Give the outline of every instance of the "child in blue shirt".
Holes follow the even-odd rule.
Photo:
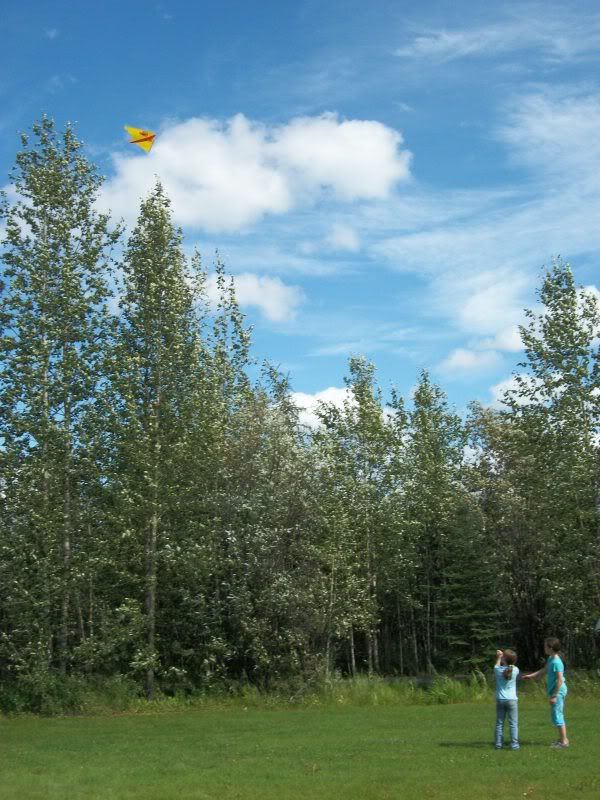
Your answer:
[[[495,749],[502,749],[503,743],[505,718],[508,716],[510,735],[510,750],[516,750],[520,749],[518,733],[518,701],[516,689],[516,682],[520,670],[515,666],[517,657],[515,652],[510,649],[496,651],[496,660],[494,671],[496,686],[496,708]]]
[[[569,747],[569,740],[567,736],[566,725],[564,714],[564,706],[567,693],[567,687],[564,675],[565,668],[564,663],[560,655],[560,641],[556,638],[550,637],[545,640],[544,647],[547,658],[546,665],[541,669],[533,673],[523,675],[523,679],[535,678],[546,673],[547,690],[550,706],[552,723],[558,728],[559,738],[551,746],[558,749]]]

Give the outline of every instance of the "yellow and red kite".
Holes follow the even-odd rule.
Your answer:
[[[150,151],[154,142],[155,136],[155,132],[128,126],[124,126],[126,131],[128,132],[131,137],[130,143],[136,144],[146,152]]]

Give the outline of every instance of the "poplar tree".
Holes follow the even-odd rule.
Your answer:
[[[246,677],[267,688],[275,681],[303,675],[317,668],[319,657],[318,627],[319,615],[319,560],[316,545],[315,504],[309,455],[303,446],[297,423],[297,412],[290,400],[287,380],[266,364],[259,382],[229,422],[233,433],[227,449],[229,508],[222,557],[221,586],[221,604],[229,658],[229,668],[235,677]]]
[[[547,477],[540,468],[537,455],[539,427],[535,435],[524,430],[518,418],[510,412],[484,408],[473,403],[469,420],[470,440],[477,454],[467,471],[466,482],[483,515],[490,562],[496,565],[497,582],[490,592],[496,595],[502,620],[499,632],[510,634],[509,643],[516,647],[524,663],[536,664],[542,653],[541,644],[547,632],[548,598],[546,582],[551,569],[549,558],[549,516],[545,501],[548,492]]]
[[[23,135],[11,178],[11,195],[2,202],[1,216],[6,226],[2,255],[4,286],[0,308],[4,329],[0,354],[0,435],[4,441],[1,454],[5,491],[0,564],[5,624],[2,644],[9,667],[24,674],[46,672],[55,665],[64,673],[69,664],[69,645],[79,637],[74,605],[79,572],[78,565],[85,561],[85,532],[82,503],[82,437],[88,410],[96,397],[108,324],[108,287],[109,253],[119,234],[110,230],[107,216],[93,210],[101,180],[82,152],[82,147],[69,124],[61,134],[46,116],[33,126],[33,137]]]
[[[364,653],[369,673],[380,671],[380,581],[383,546],[387,524],[386,515],[387,478],[386,463],[390,438],[383,411],[381,392],[374,381],[374,367],[363,358],[355,357],[349,360],[349,375],[345,380],[350,394],[340,409],[332,405],[324,405],[319,414],[323,428],[315,436],[319,462],[322,466],[323,506],[327,509],[326,526],[330,533],[326,540],[325,551],[330,578],[329,620],[330,624],[329,639],[344,632],[348,640],[350,672],[357,670],[357,652]],[[355,640],[355,632],[364,635],[364,649]]]
[[[449,540],[454,524],[457,496],[459,489],[459,469],[462,461],[465,438],[460,419],[448,406],[445,394],[432,383],[425,369],[421,374],[414,396],[414,407],[409,416],[409,439],[405,452],[406,459],[404,500],[408,517],[412,522],[412,531],[415,541],[416,556],[418,561],[412,589],[414,617],[411,621],[414,650],[423,654],[422,665],[429,671],[434,671],[438,658],[441,644],[446,642],[447,623],[444,612],[448,595]]]
[[[532,534],[538,542],[532,549],[536,552],[544,598],[544,627],[560,632],[573,654],[588,650],[593,641],[593,615],[600,602],[600,533],[598,507],[600,484],[598,472],[598,435],[600,416],[600,375],[598,371],[598,336],[600,332],[600,312],[596,298],[576,285],[570,266],[559,259],[546,272],[539,295],[542,306],[541,312],[527,311],[528,324],[520,329],[527,359],[518,365],[525,371],[515,374],[516,388],[506,394],[505,400],[521,440],[521,452],[529,457],[536,473],[530,484],[538,487],[535,496],[524,482],[520,482],[520,492],[532,497],[531,507],[536,513]]]
[[[388,521],[387,535],[383,537],[382,562],[383,606],[382,611],[386,635],[384,639],[387,654],[386,668],[403,674],[418,671],[420,662],[416,632],[415,612],[418,602],[416,597],[413,577],[418,564],[417,541],[417,531],[418,521],[410,516],[406,498],[406,491],[410,475],[410,465],[407,458],[407,448],[410,444],[409,419],[402,396],[393,388],[386,420],[389,442],[384,467],[388,487],[386,517]]]
[[[197,409],[200,345],[192,291],[187,279],[181,234],[172,224],[170,203],[158,181],[152,193],[142,202],[137,224],[128,241],[122,264],[124,288],[120,301],[121,327],[114,354],[112,381],[115,410],[115,481],[122,539],[132,573],[128,597],[124,597],[134,629],[136,625],[142,637],[131,657],[131,669],[144,676],[147,698],[154,698],[156,673],[161,667],[159,632],[161,568],[168,555],[178,546],[175,521],[181,524],[182,483],[189,479],[185,457],[189,452],[187,439],[194,427]]]

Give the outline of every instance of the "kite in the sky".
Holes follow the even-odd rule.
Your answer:
[[[146,152],[150,151],[154,142],[155,136],[154,132],[133,127],[128,126],[124,126],[126,131],[128,132],[131,137],[130,143],[136,144]]]

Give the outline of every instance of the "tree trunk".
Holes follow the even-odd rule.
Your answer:
[[[379,642],[379,628],[376,628],[373,633],[373,664],[375,672],[379,674],[381,670],[380,667]]]
[[[330,674],[331,668],[331,624],[333,616],[335,577],[335,569],[336,563],[334,557],[332,565],[330,580],[329,607],[327,617],[327,632],[326,655],[326,672],[327,678]]]
[[[404,661],[403,638],[403,629],[400,605],[399,599],[397,597],[397,609],[398,631],[399,664],[399,671],[402,676],[404,673]]]
[[[147,540],[146,557],[146,601],[145,605],[147,629],[147,643],[148,655],[153,661],[155,654],[156,603],[156,584],[157,580],[156,565],[156,555],[158,528],[158,512],[155,496],[154,508],[151,519],[149,535]],[[146,694],[148,700],[154,700],[154,669],[151,665],[146,672]]]
[[[156,559],[160,509],[159,508],[159,486],[161,449],[160,436],[161,380],[160,367],[157,377],[157,390],[155,404],[155,413],[153,423],[153,451],[152,498],[151,506],[152,510],[146,549],[146,597],[147,649],[151,663],[146,672],[146,691],[147,699],[153,700],[155,687],[155,673],[153,664],[155,659],[156,603],[157,573],[157,566]],[[158,360],[160,366],[160,353]]]
[[[410,607],[411,631],[411,637],[413,648],[414,667],[415,673],[419,673],[419,662],[418,643],[414,611],[412,603]]]
[[[377,675],[380,671],[379,644],[379,622],[373,627],[370,628],[370,635],[372,643],[372,648],[373,668]],[[371,566],[371,598],[372,604],[375,609],[378,609],[377,594],[377,576],[373,568]]]
[[[50,519],[50,473],[48,467],[48,432],[50,415],[49,404],[49,360],[47,338],[45,330],[45,318],[42,314],[41,326],[42,330],[42,351],[44,355],[44,367],[42,377],[42,383],[43,425],[44,435],[42,443],[42,505],[44,522],[47,527]],[[52,603],[48,565],[49,553],[47,531],[45,536],[41,534],[39,543],[40,557],[43,565],[44,577],[45,605],[44,611],[46,631],[46,655],[47,667],[50,668],[53,660],[53,639],[51,613]],[[43,236],[46,237],[46,231],[44,225]]]
[[[90,575],[89,582],[89,597],[88,620],[88,630],[89,636],[92,640],[94,636],[94,603],[93,584],[93,580]]]
[[[63,587],[61,609],[61,620],[59,646],[60,656],[60,670],[63,675],[66,671],[67,661],[68,635],[70,600],[70,572],[72,525],[71,471],[72,467],[71,422],[71,411],[70,404],[67,397],[64,410],[64,427],[66,442],[66,456],[64,472],[63,501]]]
[[[430,673],[433,671],[432,658],[431,631],[431,588],[430,579],[428,575],[427,580],[427,591],[426,614],[425,636],[426,660],[426,664],[427,672]]]
[[[82,608],[81,603],[81,599],[79,593],[77,593],[77,616],[78,622],[80,643],[86,640],[85,628]]]
[[[351,626],[350,629],[349,643],[350,653],[350,664],[351,674],[354,678],[356,674],[356,663],[355,652],[354,635],[353,626]]]

